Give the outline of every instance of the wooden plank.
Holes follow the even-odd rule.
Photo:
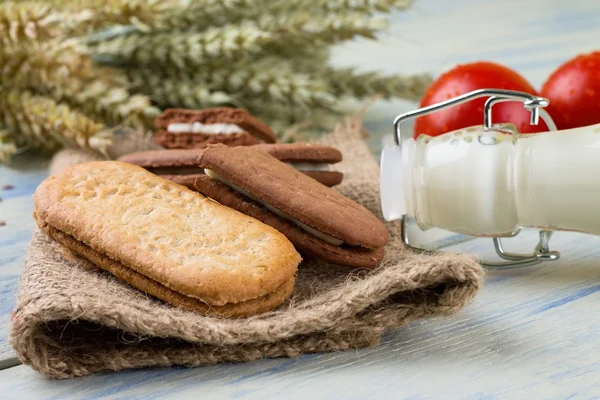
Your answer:
[[[376,348],[331,354],[309,355],[293,359],[263,360],[247,364],[227,364],[189,369],[185,368],[153,369],[102,374],[89,377],[57,382],[43,379],[24,365],[0,372],[0,392],[9,396],[33,397],[40,392],[50,397],[70,398],[93,397],[196,398],[200,395],[215,398],[241,397],[263,399],[284,397],[293,399],[316,398],[430,398],[448,396],[455,398],[479,397],[592,398],[600,395],[600,321],[596,307],[600,299],[600,238],[575,234],[557,234],[551,243],[565,252],[561,260],[537,267],[503,272],[490,272],[485,288],[475,301],[462,313],[454,317],[418,323],[386,334],[383,343]],[[491,255],[493,251],[489,244],[471,242],[458,245],[461,250],[474,249],[484,255]],[[535,236],[527,233],[521,241],[509,244],[516,251],[527,251]]]
[[[14,364],[14,353],[8,344],[7,337],[10,319],[10,314],[14,306],[15,298],[21,272],[32,230],[35,224],[32,217],[33,205],[31,196],[36,187],[47,175],[47,159],[42,157],[23,156],[15,158],[12,167],[0,166],[0,219],[6,223],[0,227],[0,369]],[[6,184],[13,188],[5,188]]]

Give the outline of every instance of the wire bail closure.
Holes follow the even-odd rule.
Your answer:
[[[503,102],[518,101],[530,112],[530,124],[537,125],[541,117],[551,131],[557,130],[555,123],[544,107],[549,106],[549,100],[545,98],[518,91],[495,89],[479,89],[445,101],[398,115],[394,120],[394,136],[395,144],[402,149],[401,122],[429,114],[483,97],[489,97],[484,106],[483,119],[485,131],[492,128],[492,108],[495,104]],[[559,251],[550,251],[549,242],[553,232],[548,230],[540,230],[538,243],[531,254],[519,254],[507,252],[504,248],[500,237],[493,237],[494,248],[498,256],[505,261],[479,261],[484,267],[497,270],[518,268],[535,265],[545,261],[553,261],[559,259],[560,255]],[[401,218],[401,234],[404,244],[415,252],[431,252],[431,250],[412,245],[408,236],[407,217],[405,213]],[[520,229],[504,237],[515,237],[520,233]]]

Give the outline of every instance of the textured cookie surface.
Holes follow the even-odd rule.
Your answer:
[[[318,239],[290,222],[236,192],[225,185],[203,174],[196,180],[195,185],[197,190],[220,203],[253,217],[273,227],[288,237],[298,251],[331,263],[353,267],[374,268],[379,265],[383,257],[383,248],[373,249],[367,249],[356,246],[335,246]]]
[[[370,248],[378,248],[384,246],[390,237],[383,223],[362,206],[278,160],[252,147],[237,147],[233,148],[222,145],[214,145],[206,148],[200,157],[200,166],[214,171],[222,177],[276,208],[321,232],[332,236],[352,245],[358,245]]]
[[[302,173],[323,184],[323,185],[331,187],[337,185],[341,183],[343,179],[343,173],[336,171],[301,171]]]
[[[271,155],[281,161],[291,163],[324,164],[333,164],[342,161],[343,157],[340,151],[332,147],[323,145],[307,143],[282,143],[268,144],[263,143],[252,147]],[[342,182],[343,178],[343,173],[336,171],[324,171],[316,170],[314,171],[298,169],[303,173],[323,184],[327,186],[334,186]]]
[[[190,123],[197,122],[205,124],[213,124],[217,123],[224,124],[235,124],[244,130],[268,143],[274,143],[276,140],[276,136],[272,129],[264,123],[250,114],[245,110],[237,108],[221,107],[201,110],[179,109],[173,108],[167,109],[155,119],[155,126],[160,129],[166,131],[169,124],[176,123]]]
[[[169,167],[178,167],[187,166],[198,167],[198,160],[202,150],[200,149],[174,149],[172,150],[156,150],[136,152],[121,156],[118,160],[146,168]]]
[[[281,233],[257,220],[215,202],[198,193],[159,177],[137,166],[117,161],[101,161],[76,165],[48,178],[39,186],[34,195],[36,219],[70,236],[94,250],[177,292],[215,306],[252,300],[273,292],[294,276],[300,257],[293,246]]]
[[[282,304],[292,293],[295,281],[295,276],[285,282],[273,292],[259,298],[238,303],[230,303],[220,306],[211,306],[197,299],[183,295],[111,259],[58,230],[40,222],[41,229],[49,236],[66,248],[65,254],[69,259],[73,259],[73,255],[88,260],[100,268],[146,293],[172,304],[202,314],[226,317],[245,317],[270,311]]]
[[[259,144],[254,147],[273,156],[281,161],[292,162],[304,162],[327,163],[336,163],[342,161],[343,157],[340,151],[332,147],[323,145],[306,143],[276,143],[274,144]]]

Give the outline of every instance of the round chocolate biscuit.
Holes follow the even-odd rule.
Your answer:
[[[273,144],[259,144],[253,147],[273,156],[281,161],[288,162],[326,163],[332,164],[340,162],[343,158],[341,152],[335,148],[323,145],[306,143],[277,143]]]
[[[286,236],[299,252],[334,264],[360,268],[376,268],[383,258],[383,248],[369,249],[356,246],[335,246],[325,242],[308,233],[289,221],[279,216],[253,201],[245,197],[221,183],[203,174],[195,180],[195,186],[196,190],[208,197],[224,205],[241,212],[275,228]]]
[[[153,138],[156,143],[168,149],[202,149],[211,144],[216,144],[220,143],[231,147],[240,146],[249,146],[261,143],[259,139],[248,133],[222,134],[178,133],[165,131],[164,129],[155,133]]]
[[[197,177],[203,174],[203,169],[199,167],[198,158],[202,151],[201,149],[174,149],[170,150],[161,150],[145,151],[127,154],[117,160],[139,166],[146,169],[150,172],[191,189],[194,189],[193,183]]]
[[[198,160],[202,150],[200,149],[173,149],[171,150],[158,150],[144,151],[132,153],[119,157],[118,161],[126,162],[132,164],[145,168],[180,167],[198,167]]]
[[[322,233],[343,241],[348,244],[374,249],[382,247],[389,241],[389,234],[383,223],[367,209],[339,193],[323,185],[292,167],[252,147],[229,147],[222,145],[212,145],[205,148],[198,162],[202,168],[209,169],[234,185],[238,186],[254,196],[291,217]]]

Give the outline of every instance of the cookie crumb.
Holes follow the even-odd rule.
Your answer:
[[[3,186],[2,189],[5,190],[10,190],[14,189],[14,186],[10,185],[11,184],[7,184]]]
[[[6,222],[4,221],[0,221],[0,227],[3,226],[7,225],[6,224]]]

